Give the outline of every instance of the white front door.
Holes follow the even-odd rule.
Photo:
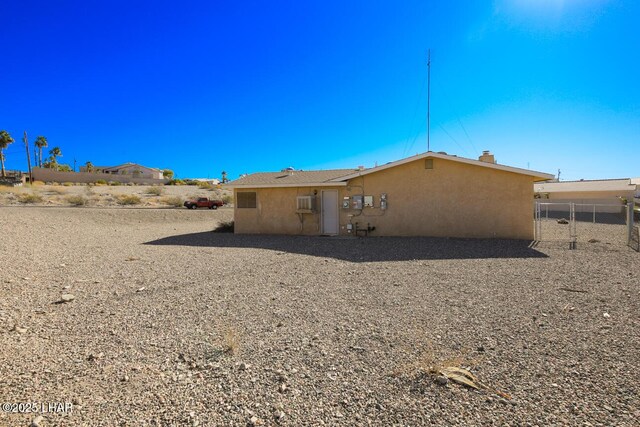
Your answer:
[[[322,234],[329,235],[337,235],[339,231],[338,229],[339,225],[338,214],[338,190],[322,190],[321,195],[321,206]]]

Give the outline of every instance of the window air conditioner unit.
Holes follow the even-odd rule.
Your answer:
[[[297,196],[296,203],[296,208],[297,212],[302,213],[310,213],[315,211],[315,196]]]

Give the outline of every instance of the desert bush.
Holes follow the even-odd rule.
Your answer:
[[[234,200],[233,195],[226,194],[221,197],[221,199],[225,204],[229,204],[233,203]]]
[[[107,185],[107,181],[102,179],[98,180],[96,180],[95,183],[96,186],[103,186]]]
[[[148,189],[146,193],[146,194],[160,196],[162,193],[163,195],[164,190],[162,187],[158,186],[153,186],[149,188]]]
[[[18,201],[21,203],[28,204],[39,203],[43,201],[43,197],[40,194],[36,193],[23,193],[18,195]]]
[[[121,186],[122,184],[121,182],[117,181],[109,181],[108,184],[110,186]]]
[[[176,196],[172,196],[168,197],[164,197],[159,201],[163,204],[175,207],[180,207],[183,205],[183,201],[180,197]]]
[[[117,196],[116,200],[118,204],[123,205],[136,205],[141,203],[141,200],[139,196],[134,194],[129,194],[131,195],[121,195]]]
[[[169,185],[174,185],[178,186],[185,185],[185,181],[184,181],[180,179],[172,179],[166,184]]]
[[[86,204],[87,200],[81,195],[70,195],[66,197],[67,204],[68,203],[75,206],[82,206]]]
[[[72,186],[75,184],[71,182],[64,182],[62,185],[66,187]]]
[[[67,193],[67,190],[63,188],[55,187],[50,187],[48,190],[49,192],[54,193],[59,195],[63,195]]]
[[[46,184],[42,181],[35,181],[31,184],[34,186],[42,186]]]
[[[219,223],[213,231],[213,232],[218,233],[230,233],[234,232],[234,222],[235,221],[232,220],[228,221],[224,221]]]
[[[204,181],[200,181],[202,182],[197,182],[197,186],[202,189],[212,190],[216,188],[212,183]]]

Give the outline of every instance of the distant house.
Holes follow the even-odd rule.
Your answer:
[[[626,178],[622,179],[590,180],[550,182],[538,183],[534,185],[535,198],[548,200],[549,202],[556,203],[574,203],[582,205],[608,205],[608,209],[603,206],[598,210],[602,212],[619,212],[625,200],[632,200],[636,191],[636,185],[632,184],[631,179]],[[581,212],[581,208],[577,207],[576,210]]]
[[[125,163],[117,166],[94,166],[91,172],[108,174],[113,175],[129,176],[133,178],[158,179],[163,179],[163,171],[159,169],[147,167],[136,163]],[[89,172],[85,166],[81,166],[80,172]]]
[[[298,171],[287,168],[282,171],[250,174],[227,184],[234,192],[234,217],[236,233],[327,235],[418,236],[495,238],[533,239],[533,214],[532,203],[534,182],[552,179],[553,175],[497,164],[489,152],[483,153],[479,160],[468,159],[442,153],[428,152],[372,168],[308,171]]]

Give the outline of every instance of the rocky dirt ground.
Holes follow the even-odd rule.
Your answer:
[[[640,255],[624,246],[585,244],[571,251],[559,244],[534,247],[520,241],[410,238],[332,238],[285,236],[240,236],[210,232],[218,222],[231,219],[232,209],[206,210],[34,207],[1,207],[0,214],[0,400],[5,410],[17,408],[19,402],[37,402],[36,413],[0,413],[0,426],[28,426],[34,419],[39,426],[124,426],[369,425],[382,426],[453,425],[547,426],[552,425],[634,426],[640,417],[638,374],[640,366]],[[429,373],[430,369],[446,366],[466,367],[488,388],[475,390]],[[72,407],[44,406],[57,401]]]
[[[12,187],[0,186],[0,206],[48,206],[116,207],[120,206],[149,207],[181,207],[185,200],[203,197],[214,199],[223,199],[230,202],[232,197],[231,191],[204,184],[200,186],[190,185],[175,186],[171,185],[156,186],[136,185],[97,185],[93,184],[61,185],[50,185],[36,182],[33,186]]]

